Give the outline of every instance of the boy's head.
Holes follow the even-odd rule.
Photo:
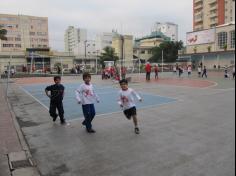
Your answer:
[[[56,84],[60,84],[61,80],[61,77],[60,76],[56,76],[54,77],[54,81]]]
[[[89,84],[91,80],[91,74],[86,72],[86,73],[83,74],[83,79],[86,84]]]
[[[120,86],[122,89],[123,90],[127,90],[128,88],[128,81],[125,79],[124,79],[119,82]]]

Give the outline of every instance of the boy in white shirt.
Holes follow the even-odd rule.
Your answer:
[[[200,65],[198,67],[198,77],[201,77],[202,69]]]
[[[134,97],[136,97],[141,103],[142,99],[133,89],[129,88],[128,87],[128,81],[125,79],[124,79],[120,81],[121,90],[119,92],[119,105],[123,108],[125,116],[127,117],[127,119],[131,120],[132,117],[135,127],[135,133],[137,134],[141,133],[140,132],[138,125],[137,112],[136,108],[135,101]]]
[[[192,72],[192,67],[189,65],[187,69],[188,69],[188,77],[190,77]]]
[[[76,90],[76,98],[78,102],[78,104],[82,104],[82,108],[85,120],[84,120],[82,124],[85,126],[88,133],[93,133],[97,132],[92,128],[92,122],[96,114],[94,104],[94,103],[96,100],[98,104],[99,102],[99,98],[94,91],[93,85],[89,82],[91,82],[91,75],[88,73],[84,73],[83,76],[84,83]]]

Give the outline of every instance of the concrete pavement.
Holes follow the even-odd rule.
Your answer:
[[[7,104],[4,89],[2,83],[0,83],[0,176],[9,176],[11,175],[10,170],[8,163],[8,158],[7,154],[11,153],[12,152],[18,152],[22,151],[22,147],[21,147],[20,143],[14,124],[10,111]]]
[[[23,136],[20,128],[16,120],[15,115],[10,106],[7,99],[6,100],[6,95],[4,83],[1,80],[0,85],[0,176],[39,176],[38,170],[36,168],[34,164],[30,153],[27,145]]]
[[[222,90],[208,88],[204,89],[171,86],[167,85],[160,85],[152,84],[148,90],[142,89],[148,93],[177,98],[177,102],[162,106],[138,110],[141,130],[141,136],[134,135],[132,123],[126,120],[122,112],[95,118],[94,127],[98,132],[93,135],[87,134],[81,125],[82,119],[71,121],[71,126],[62,126],[58,123],[52,123],[47,110],[15,85],[12,89],[10,99],[11,103],[20,125],[29,145],[31,151],[40,171],[43,176],[151,176],[235,176],[235,89],[229,89]],[[151,84],[142,83],[133,86],[139,90],[143,87],[147,88]]]

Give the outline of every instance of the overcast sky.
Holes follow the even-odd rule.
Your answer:
[[[192,0],[0,0],[0,13],[5,14],[21,14],[26,15],[48,17],[49,19],[49,28],[50,48],[64,51],[64,32],[69,25],[72,25],[76,27],[86,28],[88,31],[90,39],[93,39],[97,33],[104,32],[110,32],[114,29],[123,34],[130,34],[135,36],[133,37],[139,37],[147,35],[150,33],[151,29],[155,22],[173,22],[179,25],[179,38],[184,41],[186,40],[186,32],[192,31]]]

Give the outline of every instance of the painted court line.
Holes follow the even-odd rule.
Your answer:
[[[165,103],[162,103],[153,105],[145,106],[138,109],[142,110],[152,108],[160,106],[162,106],[176,102],[180,101],[182,100],[170,97],[167,97],[156,95],[151,94],[147,93],[141,93],[144,95],[150,95],[163,98],[168,98],[173,100]],[[38,99],[35,97],[28,91],[22,87],[20,87],[25,93],[31,97],[37,102],[44,107],[48,112],[49,108],[47,106]],[[96,117],[100,117],[101,118],[102,116],[106,116],[114,114],[121,113],[122,111],[122,110],[120,111],[108,113],[105,113],[96,115]],[[83,119],[82,117],[80,117],[73,119],[67,121],[70,122],[71,122]],[[109,93],[113,93],[115,92],[111,92]]]
[[[50,109],[39,100],[35,97],[29,92],[22,87],[19,88],[22,89],[25,93],[31,97],[41,105],[48,110]]]
[[[148,106],[144,107],[138,108],[138,110],[142,110],[154,108],[164,106],[168,104],[175,103],[173,102],[178,102],[178,100],[175,101],[164,103],[153,105]],[[96,115],[96,117],[103,118],[101,119],[109,118],[113,118],[111,117],[107,117],[107,116],[115,114],[123,113],[123,111],[121,110],[119,111],[109,113],[105,113]],[[79,117],[74,119],[68,120],[68,122],[80,121],[83,121],[84,120],[83,117]]]

